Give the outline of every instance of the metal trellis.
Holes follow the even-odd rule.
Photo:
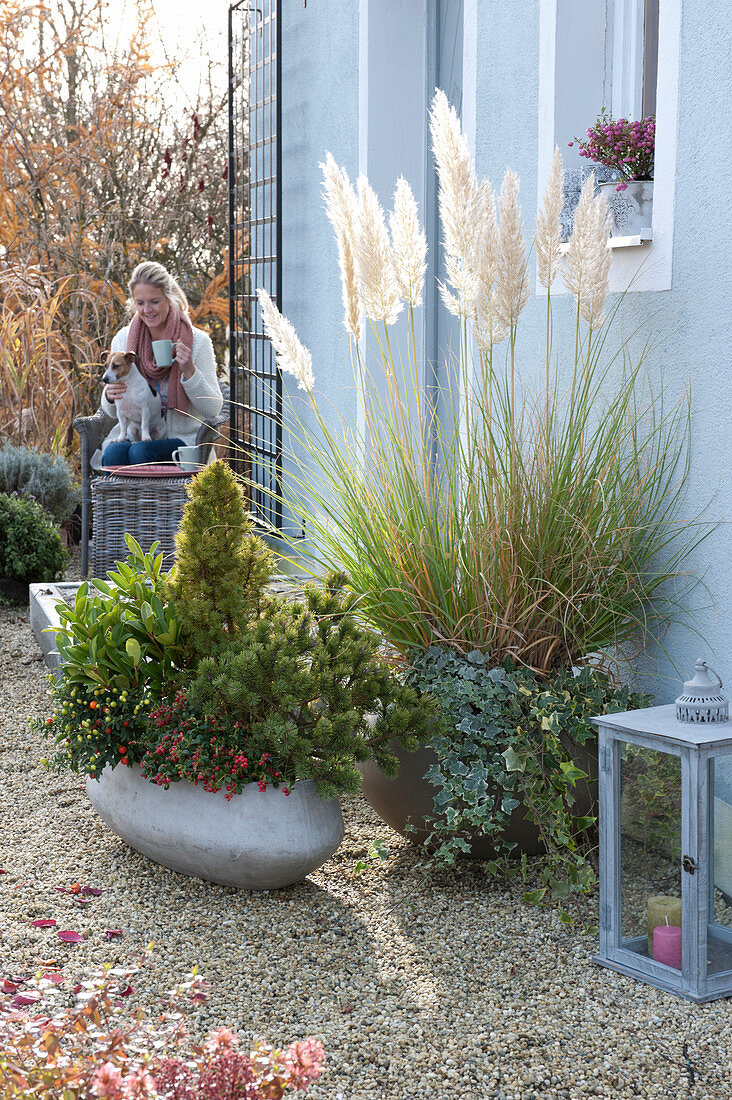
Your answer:
[[[281,412],[282,396],[281,379],[269,340],[263,334],[256,290],[262,286],[279,306],[281,301],[281,184],[280,116],[281,32],[277,0],[258,0],[255,5],[242,0],[229,8],[229,203],[230,355],[232,462],[249,483],[252,512],[265,528],[281,528]]]

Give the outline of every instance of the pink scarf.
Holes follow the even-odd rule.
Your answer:
[[[152,383],[168,379],[168,408],[187,413],[189,401],[183,385],[180,368],[175,360],[170,368],[160,367],[155,362],[150,331],[140,315],[136,314],[132,320],[128,332],[126,350],[137,354],[137,366],[143,376]],[[171,305],[162,338],[176,342],[180,341],[192,350],[193,340],[193,329],[188,316]]]

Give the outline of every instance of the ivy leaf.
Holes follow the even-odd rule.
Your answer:
[[[506,763],[506,767],[509,772],[519,771],[520,772],[524,770],[524,764],[522,760],[518,755],[511,746],[501,754]]]

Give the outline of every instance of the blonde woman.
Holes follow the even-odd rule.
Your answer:
[[[160,263],[146,260],[135,268],[129,282],[129,310],[133,315],[131,323],[115,334],[111,346],[112,352],[136,352],[138,369],[161,397],[167,428],[166,438],[142,442],[112,441],[117,432],[116,425],[101,445],[101,465],[112,466],[169,461],[177,448],[194,445],[200,422],[215,417],[222,407],[222,395],[218,384],[214,349],[208,334],[192,326],[188,314],[188,302],[180,285]],[[126,385],[123,380],[105,385],[100,405],[106,414],[117,419],[114,404],[125,393]],[[172,340],[175,346],[175,357],[171,367],[158,367],[153,356],[152,340]]]

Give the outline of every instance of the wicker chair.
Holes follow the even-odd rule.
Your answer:
[[[129,531],[146,551],[154,541],[159,541],[161,550],[172,558],[174,551],[174,539],[186,499],[185,488],[188,478],[164,476],[139,477],[99,474],[91,468],[91,458],[116,422],[100,409],[93,416],[77,418],[72,425],[81,440],[81,575],[87,577],[91,568],[91,576],[104,577],[117,560],[124,559],[127,553],[123,535]],[[215,418],[202,422],[196,437],[196,445],[209,449],[203,452],[202,461],[206,461],[213,445],[221,436],[223,427],[229,422],[229,386],[219,382],[224,402],[220,412]],[[90,544],[90,511],[93,503],[95,538]]]

